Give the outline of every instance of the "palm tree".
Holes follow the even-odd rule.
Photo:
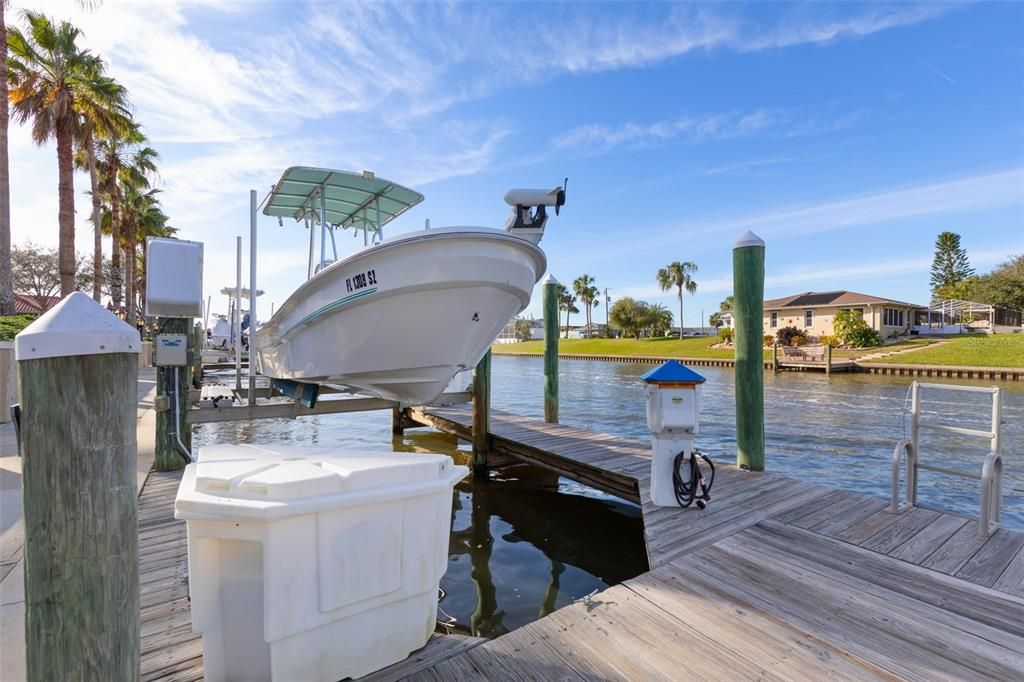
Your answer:
[[[100,74],[97,80],[97,86],[105,95],[101,101],[84,98],[80,105],[81,116],[80,137],[74,161],[76,168],[89,172],[94,237],[93,270],[95,274],[93,281],[93,296],[95,301],[100,302],[103,285],[101,226],[102,195],[100,191],[96,144],[97,138],[109,138],[126,134],[134,126],[127,108],[127,91],[115,81]]]
[[[135,271],[137,246],[141,237],[144,241],[142,227],[146,220],[152,220],[149,213],[158,203],[157,195],[160,190],[150,189],[149,177],[156,172],[155,159],[159,156],[151,147],[140,147],[135,150],[128,164],[123,167],[119,174],[119,198],[121,223],[121,239],[125,257],[124,262],[125,270],[124,274],[126,319],[134,323],[136,315],[136,300],[137,280]]]
[[[15,120],[22,124],[31,121],[32,137],[37,145],[42,145],[52,138],[56,140],[58,163],[58,186],[59,266],[61,281],[61,295],[65,296],[75,291],[76,260],[74,246],[75,227],[74,222],[73,147],[81,125],[81,112],[85,102],[102,102],[109,92],[101,79],[99,59],[75,44],[81,32],[66,20],[57,25],[44,15],[26,10],[23,14],[29,28],[26,35],[16,28],[7,29],[9,95]]]
[[[123,241],[121,235],[121,201],[120,182],[121,170],[130,163],[132,147],[145,143],[145,138],[137,126],[133,125],[128,129],[98,140],[98,159],[100,166],[100,190],[103,200],[109,208],[109,216],[103,220],[104,233],[112,237],[112,251],[110,273],[110,293],[113,305],[117,309],[121,308],[123,288],[121,249]]]
[[[10,195],[8,141],[9,117],[7,32],[5,18],[7,0],[0,0],[0,315],[9,315],[15,312],[14,304],[11,250]]]
[[[558,284],[556,290],[556,294],[559,305],[559,310],[566,312],[565,338],[568,338],[570,313],[579,313],[579,309],[575,307],[576,298],[568,289],[564,284]]]
[[[587,274],[583,274],[575,279],[573,283],[573,291],[579,301],[583,304],[586,315],[586,330],[588,337],[592,331],[591,328],[591,309],[599,305],[599,296],[600,292],[595,285],[595,279]]]
[[[145,294],[145,275],[147,264],[147,257],[145,245],[146,241],[149,237],[170,237],[177,233],[177,229],[168,224],[169,218],[163,211],[155,197],[156,191],[150,193],[154,197],[152,201],[148,201],[143,213],[138,217],[137,224],[138,243],[142,245],[135,264],[135,277],[136,295],[140,312],[144,311],[146,303]]]
[[[694,262],[680,262],[676,261],[663,268],[659,269],[656,276],[659,285],[663,291],[668,291],[675,286],[678,290],[679,308],[680,317],[679,322],[680,340],[683,336],[683,289],[692,295],[697,291],[697,283],[692,279],[692,275],[696,273],[698,268]]]

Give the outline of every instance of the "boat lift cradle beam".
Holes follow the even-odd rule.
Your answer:
[[[980,481],[981,494],[978,533],[980,537],[987,538],[1000,528],[1002,496],[1002,465],[1001,446],[1002,414],[1002,390],[998,387],[986,387],[916,382],[911,383],[911,437],[899,441],[895,447],[891,467],[891,500],[888,512],[899,513],[911,507],[918,506],[917,499],[918,470],[924,470]],[[985,431],[954,426],[921,420],[920,392],[921,388],[951,390],[990,394],[992,398],[991,431]],[[958,469],[919,462],[919,437],[922,423],[929,427],[961,435],[980,437],[989,440],[990,450],[983,462],[980,474]],[[905,465],[905,494],[902,502],[900,498],[900,471]]]

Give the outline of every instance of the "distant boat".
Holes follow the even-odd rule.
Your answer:
[[[420,193],[371,174],[302,167],[287,169],[266,202],[264,214],[302,221],[310,232],[306,280],[255,333],[259,372],[267,376],[304,383],[339,384],[405,404],[426,404],[439,397],[456,373],[477,364],[506,323],[529,304],[533,287],[546,270],[546,257],[538,245],[547,221],[547,207],[559,208],[565,202],[565,189],[509,191],[504,199],[514,208],[504,230],[479,227],[451,227],[422,230],[384,241],[382,227],[424,199]],[[347,229],[363,233],[364,249],[338,261],[334,231]],[[319,228],[319,260],[315,262],[317,224]],[[334,257],[327,259],[327,242]]]

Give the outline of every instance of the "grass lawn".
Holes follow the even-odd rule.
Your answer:
[[[990,367],[1024,367],[1024,334],[1012,335],[983,335],[952,338],[949,343],[875,360],[882,363],[949,365]]]
[[[576,354],[632,356],[732,358],[734,352],[730,349],[714,349],[709,347],[721,340],[717,337],[695,337],[680,339],[659,337],[642,339],[559,339],[559,352],[565,354]],[[494,354],[511,353],[543,353],[543,340],[535,340],[510,344],[496,344],[492,347]]]

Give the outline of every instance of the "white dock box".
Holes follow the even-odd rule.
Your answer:
[[[228,445],[202,447],[196,463],[187,466],[176,498],[175,517],[187,520],[190,594],[194,630],[202,634],[205,678],[211,682],[224,680],[331,681],[362,676],[401,660],[426,643],[435,627],[439,583],[447,564],[453,486],[469,472],[444,455],[379,452],[350,452],[331,448]]]

